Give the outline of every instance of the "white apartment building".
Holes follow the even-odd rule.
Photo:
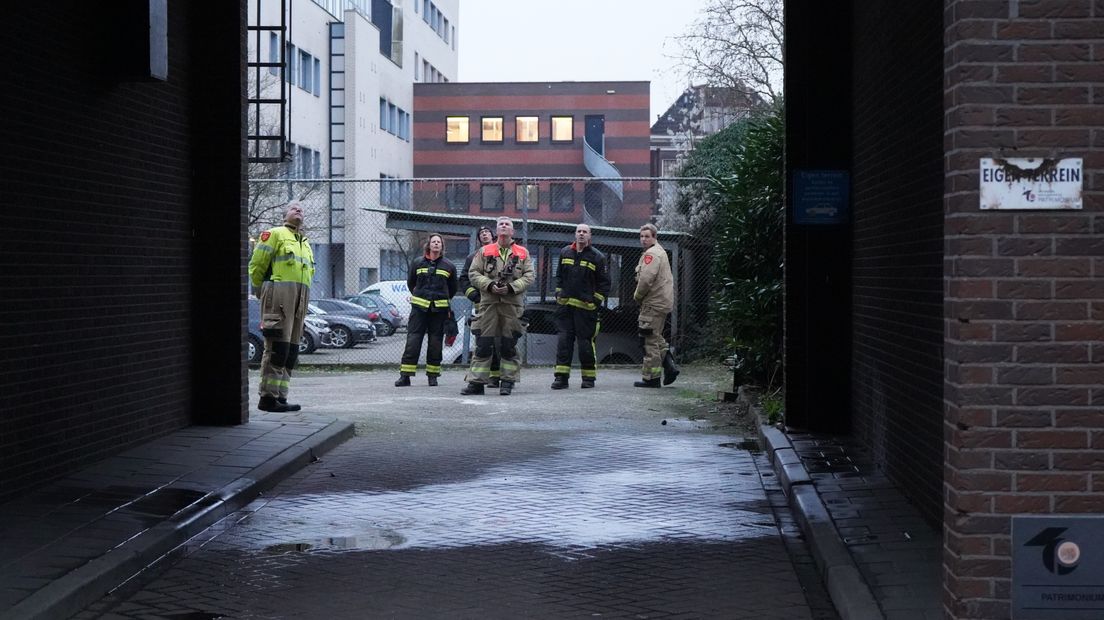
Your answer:
[[[417,81],[456,81],[460,27],[459,0],[249,0],[249,26],[271,26],[283,23],[287,26],[285,87],[287,154],[291,161],[284,174],[296,179],[406,179],[413,176],[413,84]],[[293,193],[306,192],[309,231],[318,267],[312,295],[324,297],[354,293],[381,279],[405,278],[406,264],[394,247],[397,240],[384,236],[384,214],[363,211],[362,207],[375,205],[398,206],[410,193],[409,183],[306,183],[293,184]],[[278,62],[280,49],[278,33],[249,31],[249,45],[262,61]],[[266,97],[279,97],[278,70],[269,70],[261,83]]]

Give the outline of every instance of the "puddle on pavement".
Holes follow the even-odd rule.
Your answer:
[[[282,540],[271,540],[254,548],[272,553],[452,548],[519,543],[545,545],[552,549],[581,549],[672,540],[721,542],[776,535],[763,517],[761,503],[767,499],[752,456],[743,450],[717,450],[717,438],[704,435],[663,435],[623,438],[604,435],[558,441],[553,453],[490,468],[474,478],[429,484],[411,489],[290,494],[274,499],[253,515],[247,526],[261,532],[281,532]],[[734,508],[731,503],[736,496],[752,503],[746,508]],[[250,546],[254,536],[244,535]]]
[[[353,535],[335,536],[315,539],[310,542],[301,542],[276,544],[263,548],[262,553],[274,555],[312,551],[341,550],[384,550],[398,546],[405,542],[405,538],[399,533],[390,529],[376,528]]]

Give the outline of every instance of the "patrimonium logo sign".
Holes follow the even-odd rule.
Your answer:
[[[1025,516],[1012,518],[1012,617],[1016,619],[1061,620],[1104,619],[1104,516]]]

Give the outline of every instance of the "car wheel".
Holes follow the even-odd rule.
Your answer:
[[[314,339],[308,332],[303,332],[300,339],[299,346],[299,354],[309,354],[314,352],[317,348],[317,343],[315,343]]]
[[[388,321],[384,320],[375,324],[377,335],[383,337],[387,337],[392,335],[395,333],[396,329],[394,325]]]
[[[263,356],[264,348],[263,342],[257,337],[249,334],[248,341],[247,352],[249,364],[259,364]]]
[[[336,348],[352,348],[355,344],[352,332],[349,328],[343,325],[333,325],[331,328],[331,344]]]
[[[607,365],[632,365],[636,363],[633,359],[626,354],[622,353],[612,353],[601,360],[600,364]]]

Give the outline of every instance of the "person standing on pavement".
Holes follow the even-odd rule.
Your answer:
[[[568,388],[573,354],[577,345],[583,388],[593,388],[597,375],[595,339],[600,328],[598,312],[600,308],[604,305],[611,286],[606,256],[592,246],[590,226],[580,223],[575,229],[575,242],[563,248],[559,256],[555,294],[557,303],[556,320],[558,335],[557,355],[552,390]]]
[[[480,314],[475,326],[481,332],[476,341],[476,351],[466,378],[468,385],[460,391],[464,395],[483,394],[485,385],[490,382],[490,366],[493,346],[497,337],[501,362],[500,395],[510,395],[515,384],[520,379],[520,361],[516,347],[518,339],[524,334],[521,319],[525,291],[534,281],[535,275],[527,249],[513,241],[514,225],[509,217],[501,217],[496,220],[497,242],[486,245],[474,256],[469,272],[470,284],[481,293]]]
[[[477,245],[476,250],[469,254],[459,275],[459,289],[473,304],[473,310],[471,318],[471,332],[477,339],[481,331],[474,327],[479,314],[479,306],[481,299],[481,294],[479,290],[472,286],[468,274],[473,260],[483,247],[495,241],[495,235],[490,226],[480,226],[477,233]],[[500,358],[497,345],[492,343],[492,350],[488,385],[492,387],[499,387],[501,374],[500,367]]]
[[[675,364],[667,343],[662,334],[667,317],[673,308],[673,277],[667,253],[657,241],[658,230],[655,225],[648,223],[640,227],[639,239],[644,250],[636,268],[637,285],[634,294],[634,299],[640,306],[638,329],[644,351],[641,381],[634,382],[634,387],[659,388],[662,376],[664,386],[672,383],[680,372]]]
[[[300,202],[292,201],[287,206],[283,225],[264,231],[256,244],[248,266],[249,277],[254,289],[258,291],[261,309],[261,330],[264,337],[264,351],[261,363],[258,408],[263,411],[276,412],[300,411],[300,405],[287,403],[291,373],[297,364],[300,342],[309,299],[309,289],[316,269],[310,244],[302,232],[304,211]]]
[[[416,374],[418,360],[421,354],[422,340],[428,336],[426,359],[426,372],[429,386],[437,386],[441,368],[445,323],[451,317],[449,300],[456,294],[458,283],[456,268],[444,255],[444,241],[440,234],[432,233],[425,244],[423,256],[412,263],[409,269],[407,283],[411,294],[410,301],[411,305],[406,346],[401,359],[400,376],[395,383],[395,387],[407,387],[411,385],[410,378]]]

